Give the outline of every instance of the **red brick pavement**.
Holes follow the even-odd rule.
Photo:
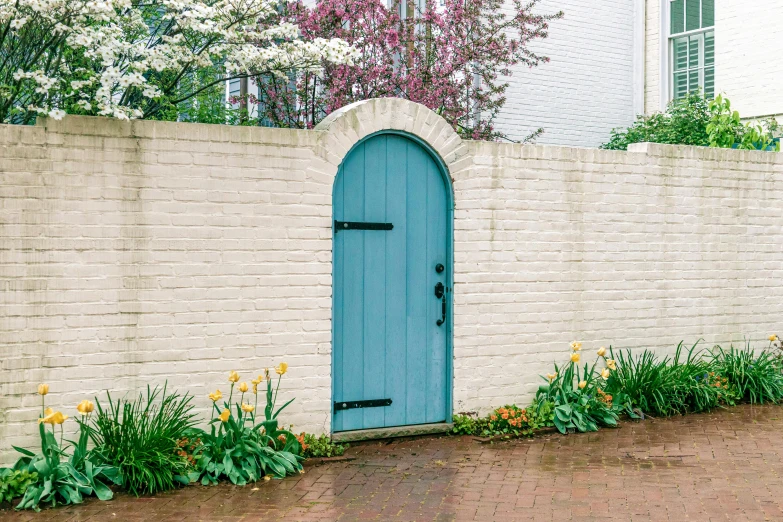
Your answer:
[[[151,498],[134,498],[120,493],[111,502],[88,501],[79,506],[45,510],[40,513],[0,511],[0,520],[19,521],[220,521],[225,522],[271,520],[309,521],[378,520],[438,521],[459,520],[502,521],[529,520],[556,521],[570,520],[675,521],[691,520],[732,521],[783,520],[783,408],[776,406],[744,406],[708,414],[623,424],[619,429],[606,429],[594,434],[549,435],[533,439],[482,445],[469,437],[436,437],[366,443],[351,448],[347,454],[355,460],[307,467],[306,475],[243,487],[224,485],[213,487],[193,486]]]

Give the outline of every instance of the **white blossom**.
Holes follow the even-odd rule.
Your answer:
[[[289,23],[272,24],[279,5],[289,0],[147,0],[143,2],[127,0],[0,0],[0,26],[7,24],[15,31],[31,23],[38,23],[65,37],[65,45],[93,62],[95,66],[79,67],[75,64],[62,64],[57,72],[43,70],[38,66],[33,70],[18,70],[12,75],[16,81],[32,82],[31,88],[44,99],[23,108],[58,119],[64,115],[63,108],[69,100],[85,110],[120,119],[140,118],[144,116],[140,109],[127,107],[122,100],[132,88],[145,99],[153,100],[163,96],[162,85],[153,83],[160,73],[171,72],[173,77],[184,71],[221,64],[229,73],[254,74],[282,74],[293,69],[318,71],[324,62],[351,63],[359,53],[345,42],[339,39],[303,41],[296,26]],[[176,26],[176,30],[162,36],[148,22],[149,12],[151,8],[161,25]]]

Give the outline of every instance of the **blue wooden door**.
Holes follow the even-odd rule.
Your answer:
[[[450,309],[450,232],[447,185],[441,170],[427,150],[413,140],[397,134],[380,134],[369,138],[357,145],[344,160],[335,182],[333,201],[334,221],[333,386],[334,406],[333,431],[341,431],[443,422],[450,416],[450,364],[448,360],[450,321],[444,311]],[[436,296],[435,288],[439,282],[445,288],[444,298]]]

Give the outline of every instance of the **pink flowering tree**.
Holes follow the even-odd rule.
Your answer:
[[[332,111],[358,100],[380,97],[399,97],[420,103],[442,115],[462,137],[486,140],[506,138],[494,129],[493,121],[506,100],[505,94],[513,66],[521,64],[532,68],[549,59],[529,49],[530,42],[547,37],[548,23],[563,14],[539,14],[533,12],[539,0],[515,0],[504,9],[502,0],[399,0],[390,8],[385,0],[319,0],[315,7],[307,8],[298,0],[287,6],[286,16],[299,27],[305,40],[315,38],[341,38],[360,51],[352,64],[325,64],[320,72],[301,71],[286,78],[266,76],[255,79],[259,86],[258,111],[262,123],[279,127],[311,128]],[[400,12],[414,15],[402,17]]]

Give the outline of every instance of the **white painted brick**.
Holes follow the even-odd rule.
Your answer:
[[[408,102],[387,100],[353,105],[313,131],[246,129],[154,122],[127,123],[75,117],[34,127],[0,126],[0,144],[6,161],[0,162],[0,396],[0,463],[11,462],[10,445],[35,446],[36,383],[50,382],[49,404],[71,414],[78,401],[110,389],[115,395],[163,382],[194,394],[201,413],[207,412],[206,392],[226,385],[227,371],[237,369],[247,379],[285,359],[291,366],[280,396],[297,397],[285,419],[304,431],[329,432],[331,391],[331,190],[336,164],[357,138],[390,125],[391,113],[415,115],[415,122],[397,121],[397,125],[427,133],[455,179],[454,411],[481,410],[510,402],[527,403],[553,362],[564,362],[571,339],[583,340],[587,357],[600,344],[632,348],[650,347],[668,354],[678,341],[738,342],[780,332],[783,304],[774,299],[783,271],[783,216],[773,210],[783,195],[783,155],[642,144],[629,153],[558,147],[462,142],[432,112]],[[169,152],[199,157],[198,164],[158,162]]]

